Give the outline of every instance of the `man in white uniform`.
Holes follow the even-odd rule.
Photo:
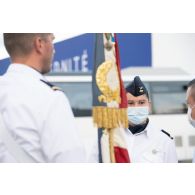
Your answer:
[[[14,140],[33,162],[85,162],[85,153],[84,148],[78,135],[77,128],[75,126],[75,120],[68,100],[64,93],[46,81],[43,75],[44,74],[50,71],[54,52],[53,41],[54,35],[50,33],[4,33],[4,43],[8,53],[9,53],[12,63],[9,67],[6,74],[0,79],[0,113],[6,128]],[[15,158],[10,157],[11,150],[6,152],[6,144],[1,141],[0,156],[0,162],[18,162],[17,154],[12,154]]]
[[[189,82],[187,91],[186,96],[188,108],[188,119],[191,125],[195,128],[195,79],[193,79],[193,80]],[[195,152],[194,150],[193,163],[195,163]]]
[[[128,112],[129,128],[124,130],[125,138],[128,147],[128,151],[130,159],[130,162],[135,163],[133,162],[164,163],[174,163],[178,162],[177,158],[176,151],[173,139],[168,133],[161,128],[152,126],[152,125],[148,118],[150,106],[148,91],[138,76],[136,76],[133,82],[126,87],[126,91],[128,103]],[[98,150],[96,145],[88,161],[94,162],[98,162]]]

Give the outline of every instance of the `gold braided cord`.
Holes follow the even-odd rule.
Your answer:
[[[93,121],[95,125],[99,128],[105,128],[110,129],[120,127],[128,128],[128,122],[127,109],[125,108],[112,108],[100,106],[96,106],[98,107],[93,107]]]

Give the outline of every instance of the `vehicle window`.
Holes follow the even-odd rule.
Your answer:
[[[187,82],[144,82],[145,85],[148,90],[150,98],[152,105],[152,114],[173,114],[186,113],[187,109],[185,102],[186,90],[186,88]],[[92,89],[91,82],[54,82],[53,84],[60,87],[65,93],[67,96],[70,102],[74,115],[78,117],[79,116],[91,116],[92,114]],[[129,83],[130,82],[125,82],[125,88]]]
[[[54,82],[53,84],[59,87],[64,91],[70,102],[74,115],[75,116],[91,116],[92,112],[91,113],[92,103],[92,88],[91,83],[87,82],[72,82],[68,83],[60,82]]]
[[[182,140],[182,136],[175,136],[174,139],[176,147],[182,147],[183,145]]]
[[[185,100],[186,93],[185,86],[188,84],[184,82],[153,82],[155,83],[151,83],[152,106],[152,110],[153,114],[175,114],[186,113],[187,109],[186,107]]]
[[[193,135],[189,136],[189,146],[195,146],[195,136],[191,136]]]

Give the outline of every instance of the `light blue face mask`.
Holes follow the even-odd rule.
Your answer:
[[[149,114],[149,107],[145,106],[146,107],[128,107],[128,118],[129,122],[134,123],[132,124],[137,125],[143,123],[147,118]]]
[[[193,117],[191,116],[192,114],[192,109],[195,109],[195,105],[194,105],[190,108],[188,105],[188,114],[187,112],[188,116],[188,119],[191,125],[195,128],[195,120],[191,118]]]

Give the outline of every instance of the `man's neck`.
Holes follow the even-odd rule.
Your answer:
[[[13,59],[12,62],[12,63],[23,64],[27,66],[32,68],[40,73],[42,72],[40,66],[37,65],[38,63],[30,59],[18,58],[17,59]]]

